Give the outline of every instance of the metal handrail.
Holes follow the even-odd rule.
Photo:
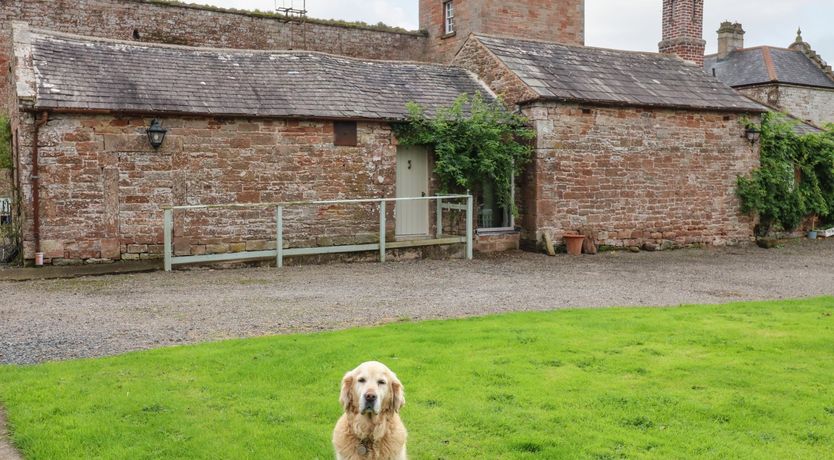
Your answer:
[[[217,208],[258,207],[267,207],[309,205],[348,204],[383,202],[412,201],[446,199],[459,199],[470,198],[472,195],[435,195],[437,196],[419,197],[391,198],[375,198],[336,200],[304,201],[274,202],[264,203],[236,203],[205,205],[163,206],[162,209],[185,210],[193,210]]]
[[[164,263],[165,271],[171,271],[173,265],[178,264],[197,263],[270,258],[275,256],[277,267],[282,267],[284,256],[326,254],[345,252],[373,251],[378,249],[380,262],[385,262],[387,245],[386,238],[386,204],[390,202],[437,200],[436,218],[437,238],[427,243],[443,244],[466,243],[466,258],[471,261],[473,257],[473,196],[468,195],[441,195],[426,197],[388,198],[376,198],[337,200],[297,201],[270,203],[258,203],[246,204],[238,203],[207,205],[164,206]],[[173,256],[173,211],[178,210],[198,210],[222,208],[268,208],[275,207],[276,237],[276,249],[272,250],[193,256]],[[344,204],[359,204],[362,203],[378,203],[380,208],[379,227],[379,243],[323,247],[283,249],[283,211],[285,207],[300,206]],[[466,198],[466,238],[442,238],[442,210],[465,210],[463,205],[444,204],[443,200],[461,200]],[[425,241],[412,246],[392,243],[398,247],[409,247],[425,245]]]

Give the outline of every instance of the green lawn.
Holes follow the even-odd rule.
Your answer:
[[[0,400],[8,410],[15,443],[30,459],[331,458],[330,432],[340,413],[338,397],[340,376],[363,360],[378,359],[395,369],[405,386],[407,403],[401,414],[410,432],[409,451],[414,459],[517,458],[833,458],[834,440],[834,297],[805,300],[656,309],[647,308],[580,310],[501,315],[474,319],[394,324],[382,327],[307,335],[282,336],[154,350],[111,358],[19,367],[0,367]]]

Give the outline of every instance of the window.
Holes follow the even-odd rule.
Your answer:
[[[490,182],[485,182],[482,187],[478,197],[478,211],[477,209],[478,231],[512,230],[514,227],[514,218],[512,210],[508,207],[501,205],[497,191],[497,186]],[[514,192],[515,186],[514,181],[511,187],[511,200],[514,201]]]
[[[334,123],[334,146],[358,146],[357,131],[357,123],[354,121],[338,121]]]
[[[455,33],[455,26],[454,9],[453,0],[448,0],[443,3],[444,17],[444,33],[447,35]]]
[[[0,225],[7,225],[11,223],[11,200],[8,198],[0,198]]]

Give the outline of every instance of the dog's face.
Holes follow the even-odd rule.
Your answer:
[[[402,384],[391,370],[383,364],[378,362],[366,362],[346,374],[343,379],[340,400],[345,411],[369,416],[378,415],[387,411],[399,412],[401,406],[405,403]]]

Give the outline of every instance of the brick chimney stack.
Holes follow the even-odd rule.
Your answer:
[[[718,31],[718,59],[724,59],[733,51],[744,48],[744,37],[745,31],[740,23],[732,23],[728,21],[722,23]]]
[[[687,61],[703,66],[706,43],[703,39],[703,16],[704,0],[663,0],[663,31],[662,40],[659,44],[659,52],[667,54],[675,54]]]

